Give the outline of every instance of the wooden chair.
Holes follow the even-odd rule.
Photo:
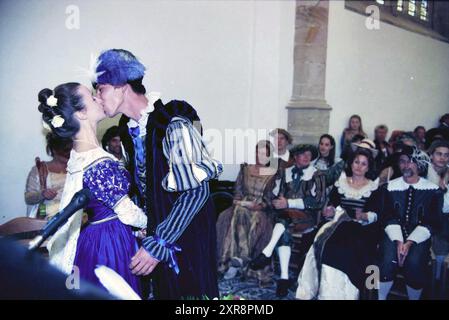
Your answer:
[[[0,225],[0,236],[4,236],[18,234],[28,232],[41,230],[47,222],[46,220],[24,217],[19,217],[9,221],[4,224]]]
[[[15,218],[9,221],[4,224],[0,225],[0,237],[8,237],[19,241],[22,245],[27,245],[31,239],[33,239],[44,226],[48,222],[45,220],[38,219],[26,217],[18,217],[20,218]]]

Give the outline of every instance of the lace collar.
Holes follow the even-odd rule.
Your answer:
[[[414,188],[416,190],[436,190],[440,188],[435,184],[424,178],[420,177],[419,181],[417,183],[413,184],[409,184],[404,181],[403,177],[399,177],[389,182],[387,187],[388,191],[403,191],[408,190],[410,186]]]
[[[139,126],[139,132],[140,132],[139,136],[142,137],[146,135],[146,128],[149,115],[154,109],[154,103],[158,100],[160,99],[161,95],[159,92],[151,92],[146,96],[148,100],[148,106],[144,109],[142,110],[140,114],[141,116],[139,120],[135,121],[134,119],[130,119],[128,123],[128,128],[133,128]]]
[[[313,165],[308,165],[310,166],[305,169],[304,168],[303,174],[300,180],[303,181],[307,181],[311,180],[314,174],[317,170]],[[286,181],[287,183],[292,181],[292,170],[295,166],[294,165],[286,169]]]
[[[338,193],[345,196],[347,198],[359,200],[363,197],[367,198],[370,197],[371,193],[377,189],[379,185],[379,178],[374,181],[370,180],[367,185],[359,189],[355,189],[349,185],[345,172],[342,172],[339,178],[336,182],[334,186],[338,188]]]
[[[89,166],[99,161],[99,160],[107,158],[118,161],[113,155],[98,147],[84,152],[76,152],[73,148],[70,154],[70,158],[67,164],[67,172],[70,174],[85,170]]]

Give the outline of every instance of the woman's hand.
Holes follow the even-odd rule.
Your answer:
[[[323,209],[322,216],[326,218],[333,218],[335,214],[335,207],[331,206],[327,206],[327,207]]]
[[[368,219],[368,215],[365,211],[364,213],[361,208],[357,208],[355,211],[355,216],[356,220],[361,221],[366,221],[367,223]]]
[[[282,196],[278,198],[273,200],[272,202],[273,206],[277,209],[283,209],[288,208],[288,200],[284,197]]]
[[[57,191],[54,189],[45,189],[41,191],[41,193],[42,197],[47,200],[51,200],[55,198],[57,195]]]

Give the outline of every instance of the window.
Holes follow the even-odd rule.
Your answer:
[[[431,7],[432,1],[422,0],[398,0],[396,1],[390,1],[391,6],[391,10],[394,15],[409,19],[425,26],[431,26]]]
[[[366,8],[370,5],[376,5],[379,9],[381,21],[403,28],[407,30],[425,35],[442,41],[449,42],[449,6],[448,2],[425,0],[367,0],[363,1],[349,0],[345,0],[345,8],[366,15]]]

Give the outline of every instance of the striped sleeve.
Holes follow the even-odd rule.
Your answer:
[[[183,233],[195,216],[202,208],[210,194],[208,182],[202,182],[200,187],[183,192],[176,201],[170,213],[164,221],[160,223],[156,229],[155,236],[150,236],[144,239],[142,243],[143,245],[150,254],[152,256],[160,261],[168,262],[170,258],[170,249],[160,244],[155,238],[163,239],[165,243],[173,244]]]
[[[203,181],[208,181],[217,177],[222,171],[222,167],[221,163],[213,159],[209,153],[202,139],[201,135],[191,122],[183,118],[175,117],[169,124],[163,144],[164,150],[164,154],[168,160],[169,164],[169,171],[163,180],[162,185],[165,190],[172,192],[176,192],[190,190],[199,187]]]

